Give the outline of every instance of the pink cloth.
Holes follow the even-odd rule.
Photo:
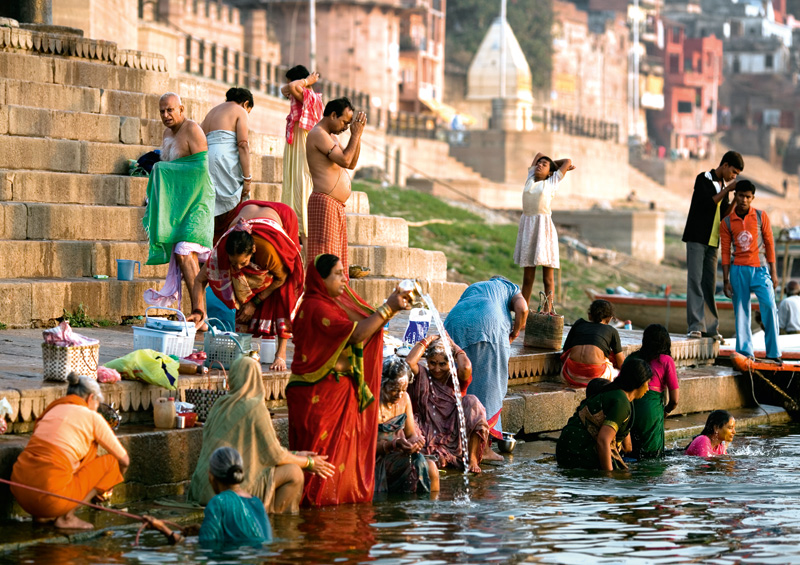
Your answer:
[[[651,369],[653,375],[649,384],[649,389],[658,392],[662,392],[665,384],[670,391],[679,389],[679,385],[674,360],[671,356],[663,354],[650,362]]]
[[[701,434],[694,439],[686,450],[687,455],[706,457],[717,455],[723,455],[727,453],[727,446],[725,442],[720,442],[716,449],[712,448],[710,437]]]
[[[99,344],[98,340],[92,339],[74,332],[67,321],[62,321],[59,325],[53,328],[43,331],[43,337],[45,342],[49,344],[64,347],[69,347]]]
[[[189,242],[180,242],[175,245],[170,261],[167,275],[165,283],[161,290],[149,289],[144,292],[144,301],[151,306],[163,307],[170,308],[177,302],[179,309],[182,299],[182,273],[175,255],[188,255],[192,253],[197,253],[199,262],[207,262],[211,249],[198,244]]]
[[[315,92],[309,88],[303,88],[303,101],[301,102],[292,96],[289,97],[290,101],[290,112],[287,116],[286,137],[287,144],[293,144],[294,126],[297,122],[303,130],[310,131],[321,120],[324,109],[322,95]]]
[[[101,383],[113,383],[121,381],[121,375],[117,370],[108,368],[104,366],[99,366],[97,370],[97,381]]]

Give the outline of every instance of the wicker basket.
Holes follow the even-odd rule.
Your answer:
[[[180,358],[186,357],[192,353],[196,334],[196,328],[192,326],[176,331],[159,330],[144,326],[133,326],[134,340],[134,349],[151,349],[169,355],[174,355]],[[176,312],[185,323],[185,318],[182,312],[169,308],[160,308]],[[155,307],[148,307],[145,314],[147,320],[147,311]]]
[[[204,350],[207,356],[205,363],[209,368],[214,361],[218,361],[223,365],[226,370],[229,370],[234,361],[248,353],[251,349],[252,336],[249,334],[234,334],[230,335],[216,334],[210,331],[205,333],[204,340]]]
[[[69,373],[73,371],[82,376],[96,378],[99,356],[99,344],[80,346],[66,347],[42,343],[42,351],[44,371],[43,377],[45,381],[66,382]]]
[[[543,292],[540,292],[540,302],[538,311],[529,315],[526,322],[524,341],[524,346],[552,350],[556,350],[561,349],[562,345],[564,322],[564,317],[555,313],[555,311],[551,314],[549,311],[550,297],[546,296]]]

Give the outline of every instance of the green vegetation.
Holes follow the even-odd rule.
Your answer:
[[[5,330],[7,329],[7,325],[4,323],[0,322],[0,330]]]
[[[533,89],[549,87],[552,64],[552,42],[553,8],[551,0],[515,0],[507,4],[507,19],[531,68]],[[449,68],[466,72],[470,63],[494,19],[499,17],[500,3],[481,0],[460,0],[447,4],[446,33],[446,61]]]
[[[106,327],[118,325],[117,323],[111,320],[99,319],[93,319],[87,315],[84,305],[80,304],[76,310],[71,313],[65,309],[63,310],[64,314],[60,320],[67,321],[71,327],[76,328],[99,327]]]

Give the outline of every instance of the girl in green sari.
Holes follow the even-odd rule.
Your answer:
[[[556,455],[558,466],[566,468],[581,468],[607,470],[628,468],[622,459],[621,451],[630,451],[629,433],[633,419],[632,402],[646,394],[652,373],[649,364],[638,358],[632,357],[623,363],[620,373],[614,381],[603,385],[599,392],[593,395],[587,390],[588,396],[578,407],[562,431],[557,444]]]
[[[677,407],[679,388],[674,360],[671,356],[671,340],[667,329],[659,324],[651,324],[644,330],[641,349],[632,355],[649,363],[652,371],[652,378],[649,384],[649,391],[640,399],[634,401],[635,419],[631,430],[632,456],[637,459],[659,458],[664,456],[664,428],[665,416]],[[665,398],[668,390],[668,400],[665,406]]]

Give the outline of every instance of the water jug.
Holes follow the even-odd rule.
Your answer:
[[[269,365],[273,363],[275,356],[277,347],[275,338],[262,338],[261,343],[260,355],[261,357],[261,362]]]
[[[117,278],[121,281],[132,281],[134,277],[134,266],[137,264],[139,275],[141,271],[141,263],[138,261],[117,259]]]
[[[417,342],[426,337],[432,318],[432,314],[427,310],[423,308],[415,308],[410,311],[408,325],[404,333],[403,342],[412,348]]]
[[[166,398],[162,397],[155,400],[153,406],[153,410],[155,427],[160,428],[174,428],[175,426],[176,409],[174,399],[173,397]]]

